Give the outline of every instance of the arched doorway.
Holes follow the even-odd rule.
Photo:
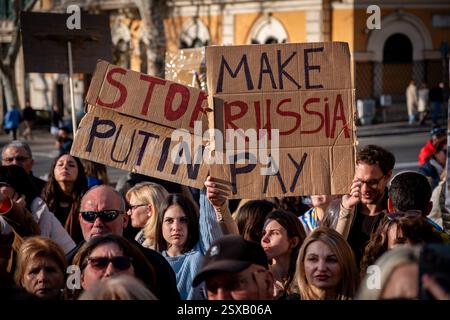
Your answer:
[[[284,43],[288,42],[288,36],[286,31],[284,27],[280,21],[269,14],[269,15],[259,19],[253,26],[251,31],[247,42],[253,44],[265,44]]]
[[[383,79],[382,83],[383,87],[382,91],[384,94],[395,95],[403,95],[408,84],[412,77],[413,47],[411,40],[405,34],[399,33],[393,34],[385,41],[383,49]]]
[[[201,21],[197,19],[193,19],[184,25],[183,30],[180,36],[179,48],[181,49],[192,48],[196,48],[206,46],[210,43],[210,37],[209,32],[207,28]]]
[[[364,92],[374,98],[378,98],[383,94],[389,94],[393,96],[393,100],[398,99],[404,100],[405,90],[408,82],[412,79],[419,83],[427,78],[428,72],[426,68],[425,53],[427,51],[433,50],[433,44],[432,39],[427,27],[420,18],[410,13],[402,11],[398,11],[384,16],[381,22],[382,30],[371,30],[367,45],[367,51],[370,55],[370,61],[356,64],[355,81],[358,92],[358,86],[369,90],[359,90]],[[364,87],[361,80],[362,78],[369,79],[366,83],[370,83],[370,88]],[[366,71],[364,76],[358,76],[361,72],[359,71]]]

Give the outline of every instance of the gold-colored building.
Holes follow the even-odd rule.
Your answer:
[[[340,41],[348,42],[352,54],[355,85],[357,98],[369,97],[377,99],[382,95],[391,95],[394,101],[404,99],[404,93],[409,80],[414,79],[417,83],[426,82],[430,88],[438,82],[448,78],[448,57],[446,61],[442,52],[450,42],[450,2],[446,0],[282,0],[275,1],[218,0],[174,0],[161,2],[165,7],[164,25],[168,52],[183,48],[208,45],[295,42]],[[145,71],[148,40],[143,35],[142,20],[135,5],[140,1],[124,0],[41,0],[41,9],[51,8],[56,4],[60,9],[72,4],[79,4],[82,8],[95,12],[107,12],[110,16],[112,37],[116,62],[137,71]]]

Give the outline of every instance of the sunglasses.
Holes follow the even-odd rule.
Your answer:
[[[13,157],[3,158],[3,161],[7,163],[12,163],[15,159],[18,162],[22,162],[27,160],[31,158],[30,157],[20,156],[16,156],[18,157]]]
[[[389,220],[394,221],[392,220],[397,220],[401,218],[418,218],[422,216],[422,212],[418,210],[410,210],[406,211],[398,211],[393,213],[389,213],[387,216]]]
[[[99,217],[102,221],[106,222],[110,222],[116,219],[122,212],[118,210],[103,210],[101,211],[84,211],[80,212],[83,219],[88,222],[92,223]]]
[[[132,259],[132,258],[125,256],[116,256],[111,258],[107,257],[89,257],[87,260],[90,265],[95,269],[100,270],[105,269],[111,262],[115,269],[123,271],[128,269],[131,267]]]

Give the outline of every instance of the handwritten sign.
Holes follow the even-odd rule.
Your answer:
[[[100,61],[97,66],[86,97],[86,102],[91,105],[108,108],[122,114],[133,116],[146,121],[163,125],[170,128],[185,128],[192,133],[194,129],[195,121],[201,121],[206,131],[207,127],[207,118],[206,114],[207,104],[207,94],[203,91],[174,82],[129,70],[110,64],[105,61]]]
[[[207,80],[209,105],[214,111],[209,124],[224,133],[211,142],[214,147],[227,144],[227,130],[236,131],[245,138],[246,146],[234,147],[233,158],[244,160],[239,163],[231,161],[226,165],[212,165],[211,174],[231,182],[234,198],[253,198],[279,196],[346,193],[354,175],[355,144],[354,123],[354,90],[352,86],[349,49],[346,43],[324,43],[232,46],[215,46],[206,48]],[[256,130],[258,143],[256,150],[247,134],[248,130]],[[261,174],[267,166],[275,169],[272,175]],[[230,150],[225,150],[224,157],[230,158]],[[278,153],[277,159],[273,157],[274,151]],[[261,145],[260,140],[267,141]]]
[[[208,172],[208,166],[195,159],[204,149],[204,144],[190,145],[184,144],[172,139],[173,129],[123,115],[106,108],[88,106],[88,112],[82,119],[76,134],[71,151],[72,155],[108,165],[121,169],[135,172],[197,188],[202,188]],[[190,159],[179,164],[171,159]]]

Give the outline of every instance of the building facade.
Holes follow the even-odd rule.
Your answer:
[[[359,0],[281,0],[275,1],[219,0],[174,0],[161,2],[165,7],[164,25],[168,53],[183,48],[199,47],[207,45],[299,42],[348,41],[353,61],[353,74],[357,98],[369,98],[378,99],[382,95],[391,95],[394,100],[402,101],[407,85],[412,78],[418,83],[426,82],[430,88],[439,81],[448,80],[448,58],[444,59],[445,46],[450,43],[450,4],[448,0],[385,0],[381,1]],[[147,49],[148,43],[143,31],[143,23],[136,5],[142,0],[42,0],[38,10],[62,10],[70,4],[76,4],[91,12],[107,12],[110,16],[112,37],[114,48],[114,62],[137,71],[146,72]],[[44,83],[42,75],[33,75],[30,79],[29,89],[36,101],[33,105],[39,108],[49,108],[58,96],[58,84],[65,86],[64,76],[45,76],[51,83]],[[81,106],[84,87],[80,78],[78,97]]]

